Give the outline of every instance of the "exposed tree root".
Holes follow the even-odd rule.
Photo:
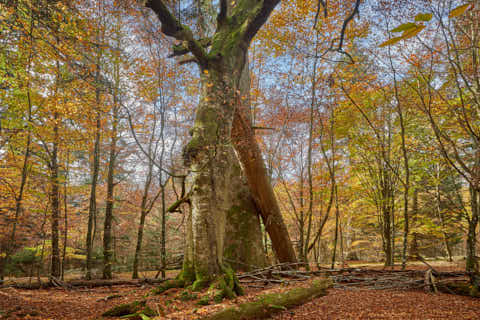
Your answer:
[[[228,308],[203,318],[205,320],[226,320],[249,319],[260,319],[267,318],[276,313],[302,304],[312,299],[326,294],[326,289],[331,286],[331,281],[327,279],[323,279],[319,280],[314,280],[309,287],[295,288],[286,292],[281,293],[267,294],[261,295],[255,301]]]
[[[183,288],[185,284],[185,281],[178,279],[172,279],[167,281],[166,281],[161,284],[151,291],[150,294],[155,295],[161,294],[166,291],[172,288]]]
[[[228,267],[224,267],[223,270],[224,273],[211,283],[208,292],[207,290],[207,295],[203,299],[204,304],[207,299],[213,299],[214,302],[219,303],[225,298],[230,299],[244,294],[244,292],[237,277],[232,269]]]

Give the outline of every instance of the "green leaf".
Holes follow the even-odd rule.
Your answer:
[[[421,13],[415,16],[415,21],[419,22],[422,21],[426,22],[431,20],[433,15],[430,13],[425,13],[423,14]]]
[[[405,23],[397,27],[390,31],[393,32],[403,32],[417,27],[418,26],[414,23],[408,22],[410,23]]]
[[[470,4],[464,4],[452,10],[449,14],[449,18],[454,18],[459,16],[463,14],[470,6]]]
[[[414,29],[409,30],[404,32],[400,38],[403,39],[407,39],[411,38],[415,36],[425,28],[425,26],[423,25],[416,25],[418,26]]]
[[[386,41],[379,45],[379,47],[383,47],[395,44],[401,40],[405,40],[411,38],[415,36],[425,28],[425,26],[423,25],[415,25],[415,27],[407,30],[403,32],[402,36],[392,38]]]
[[[387,46],[392,45],[400,41],[401,39],[402,41],[402,37],[396,37],[392,38],[386,41],[379,45],[379,47],[383,47]]]

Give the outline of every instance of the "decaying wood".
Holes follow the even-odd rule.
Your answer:
[[[327,279],[314,280],[308,287],[298,287],[285,292],[260,295],[255,301],[241,304],[240,305],[224,309],[218,312],[203,318],[205,320],[222,320],[251,319],[260,319],[267,318],[276,313],[302,304],[312,299],[326,294],[326,289],[331,286],[331,281]]]
[[[57,279],[54,279],[53,281],[38,283],[17,283],[3,284],[0,288],[5,288],[10,287],[20,289],[37,289],[55,287],[60,287],[64,288],[69,289],[77,287],[85,287],[90,288],[107,286],[128,285],[137,286],[158,284],[170,279],[148,279],[126,280],[117,279],[113,280],[73,280],[64,282]]]
[[[281,264],[260,269],[238,275],[239,281],[244,285],[254,287],[264,287],[270,284],[297,282],[306,280],[316,276],[329,276],[333,281],[334,287],[347,290],[366,289],[425,289],[435,292],[442,291],[440,292],[455,293],[449,287],[452,281],[465,282],[468,278],[468,272],[441,272],[430,269],[425,271],[419,270],[379,270],[363,268],[325,269],[310,271],[297,270],[300,264]]]

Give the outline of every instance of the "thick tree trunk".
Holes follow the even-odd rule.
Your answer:
[[[234,5],[228,1],[221,1],[216,26],[209,50],[197,40],[190,29],[179,22],[162,1],[146,1],[145,5],[154,11],[162,23],[162,33],[184,41],[187,51],[192,53],[201,69],[201,77],[202,89],[191,140],[184,148],[184,158],[192,173],[192,187],[191,196],[193,224],[195,281],[192,289],[200,287],[221,276],[230,288],[224,292],[230,295],[234,290],[241,291],[235,277],[224,263],[223,258],[225,245],[226,215],[231,208],[234,195],[230,189],[233,167],[229,156],[233,153],[232,140],[238,153],[255,202],[260,210],[279,260],[283,262],[296,262],[295,254],[265,169],[259,148],[255,140],[251,123],[240,108],[245,105],[242,100],[240,79],[245,66],[248,48],[254,36],[267,19],[279,0],[270,0],[256,3],[255,1]],[[235,132],[232,132],[232,122],[235,122]]]
[[[232,162],[233,149],[230,138],[235,104],[239,98],[237,90],[245,59],[245,52],[230,53],[229,57],[201,72],[202,91],[190,142],[184,147],[184,159],[191,169],[191,196],[194,249],[193,254],[195,276],[194,289],[199,289],[226,273],[227,268],[224,262],[225,236],[227,222],[227,214],[232,211],[235,194],[232,189],[232,177],[239,177],[234,171],[239,169]]]
[[[260,218],[261,214],[256,204],[249,188],[236,152],[229,155],[233,167],[230,187],[233,195],[232,200],[232,205],[227,214],[225,254],[228,263],[236,270],[242,270],[246,271],[266,265],[266,257],[263,247],[262,231],[260,225]],[[240,92],[242,104],[236,107],[235,112],[243,112],[245,117],[251,125],[250,101],[250,77],[248,57],[245,57],[246,61],[240,79]]]
[[[230,155],[233,168],[230,187],[233,194],[231,201],[231,206],[227,213],[225,232],[226,234],[225,238],[224,253],[225,261],[236,270],[240,270],[247,271],[260,268],[266,265],[266,261],[263,246],[262,234],[260,226],[260,219],[257,208],[254,202],[242,171],[237,157],[233,153]]]

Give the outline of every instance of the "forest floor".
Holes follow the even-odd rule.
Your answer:
[[[327,295],[313,300],[299,307],[279,313],[272,319],[480,319],[480,299],[441,293],[434,294],[420,290],[375,290],[359,288],[351,288],[356,290],[329,289]],[[68,290],[61,288],[30,290],[7,288],[0,289],[0,319],[33,319],[38,320],[55,319],[98,319],[103,312],[117,305],[143,299],[154,286],[145,285],[140,287],[136,286],[122,286],[89,288],[77,288]],[[255,300],[259,293],[281,292],[294,287],[307,285],[309,281],[286,284],[269,285],[264,288],[246,288],[246,295],[214,305],[200,306],[196,304],[201,295],[191,301],[181,301],[180,296],[184,289],[171,289],[160,295],[148,296],[147,304],[163,316],[157,319],[196,319],[234,304]],[[432,263],[437,270],[446,271],[454,271],[461,270],[459,264]],[[427,266],[414,264],[407,269],[426,270]],[[383,268],[378,265],[369,265],[368,268]],[[175,272],[170,272],[166,277],[173,277]],[[127,274],[122,274],[117,276],[126,278]]]

